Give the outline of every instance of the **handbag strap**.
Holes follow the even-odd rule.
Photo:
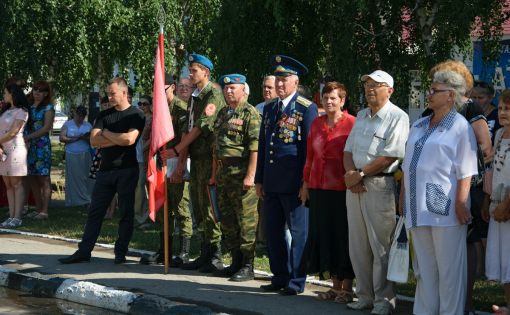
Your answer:
[[[494,156],[495,156],[498,151],[499,151],[501,143],[503,138],[504,128],[500,128],[496,134],[496,139],[494,140],[498,143],[494,146]],[[490,164],[490,168],[492,169],[494,162],[494,158]]]
[[[407,243],[408,241],[408,239],[405,224],[404,225],[405,220],[405,216],[401,216],[399,220],[403,220],[402,221],[400,232],[398,237],[397,238],[397,243]]]

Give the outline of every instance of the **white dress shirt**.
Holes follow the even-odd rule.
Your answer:
[[[477,159],[477,147],[475,135],[470,125],[463,116],[452,110],[435,127],[429,128],[430,119],[433,115],[421,119],[415,122],[412,127],[406,147],[406,153],[402,167],[404,172],[405,190],[405,202],[406,228],[421,226],[454,226],[459,225],[455,211],[456,197],[458,180],[478,174]]]

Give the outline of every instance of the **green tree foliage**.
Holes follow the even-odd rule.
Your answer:
[[[175,45],[193,43],[209,37],[212,31],[203,32],[203,27],[220,1],[178,0],[15,0],[0,1],[0,20],[2,24],[0,31],[0,79],[4,80],[13,75],[30,80],[46,79],[51,81],[59,95],[64,97],[82,92],[87,93],[95,83],[99,82],[103,88],[110,78],[116,63],[122,75],[126,75],[131,68],[137,75],[137,91],[149,93],[152,87],[153,68],[159,28],[156,18],[161,4],[165,10],[165,62],[168,70],[175,72],[178,65],[183,63],[184,54],[176,54]],[[197,37],[192,33],[200,33]]]
[[[451,57],[453,48],[457,47],[460,52],[469,51],[473,21],[477,23],[488,61],[497,55],[502,23],[507,16],[501,14],[504,1],[497,0],[246,0],[10,0],[0,2],[0,80],[15,75],[31,80],[50,79],[62,97],[88,91],[98,81],[104,87],[117,63],[122,74],[127,74],[128,69],[133,69],[138,78],[137,91],[148,93],[151,89],[155,51],[159,31],[156,18],[160,5],[164,6],[166,14],[165,31],[166,38],[165,61],[168,70],[174,72],[185,64],[186,53],[196,52],[209,55],[216,65],[214,76],[231,72],[246,73],[253,88],[253,103],[260,99],[260,82],[262,77],[270,72],[269,57],[276,52],[293,56],[309,66],[310,72],[302,81],[314,89],[326,74],[346,84],[355,103],[362,91],[359,76],[376,68],[382,68],[394,75],[396,82],[396,98],[403,107],[407,102],[409,70],[418,70],[424,73],[435,63]]]
[[[470,48],[470,36],[474,20],[479,21],[480,33],[488,58],[493,58],[497,55],[502,23],[507,16],[501,14],[504,0],[454,0],[450,1],[432,0],[294,0],[250,0],[242,2],[225,0],[215,26],[214,52],[218,55],[220,72],[245,71],[252,84],[258,87],[261,77],[270,70],[268,62],[269,54],[280,53],[294,56],[310,67],[310,74],[303,78],[304,83],[316,89],[323,76],[328,75],[346,84],[357,103],[362,90],[359,80],[361,74],[367,73],[377,68],[385,69],[396,78],[396,92],[395,97],[400,105],[406,106],[409,83],[409,70],[418,70],[425,74],[431,66],[438,62],[452,57],[452,51],[455,46],[461,52],[467,53]],[[260,89],[254,89],[256,100],[260,99]]]

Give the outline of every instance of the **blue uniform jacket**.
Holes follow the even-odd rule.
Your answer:
[[[303,169],[306,159],[306,148],[307,136],[313,120],[317,117],[318,113],[317,105],[296,93],[284,110],[282,114],[278,117],[278,98],[273,100],[264,107],[262,123],[260,130],[258,152],[257,167],[255,179],[255,183],[262,183],[265,192],[284,193],[297,193],[301,186]]]

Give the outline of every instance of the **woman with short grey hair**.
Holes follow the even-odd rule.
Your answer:
[[[420,119],[413,124],[406,146],[406,153],[403,164],[404,175],[402,184],[400,210],[405,216],[405,221],[413,240],[414,259],[413,264],[417,280],[414,308],[414,314],[462,314],[464,310],[467,266],[466,241],[467,225],[471,219],[469,200],[471,176],[478,174],[476,155],[477,147],[474,132],[465,118],[456,111],[457,107],[463,103],[462,97],[466,91],[466,84],[464,78],[453,70],[436,71],[430,88],[427,92],[428,107],[433,111],[432,115]]]
[[[433,83],[443,84],[449,86],[454,93],[454,103],[456,110],[460,109],[464,105],[464,100],[463,98],[466,92],[466,83],[462,76],[461,76],[455,72],[447,70],[443,70],[445,71],[440,71],[435,73],[433,79]]]

